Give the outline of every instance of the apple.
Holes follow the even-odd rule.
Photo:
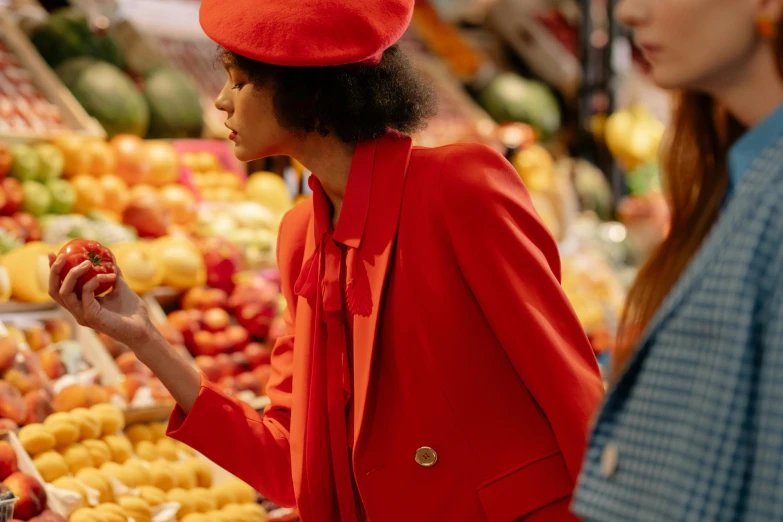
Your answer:
[[[205,297],[205,308],[217,308],[228,309],[228,294],[223,290],[215,288],[211,288],[206,290]]]
[[[39,514],[45,509],[47,502],[47,497],[44,487],[33,477],[24,473],[19,472],[15,472],[4,480],[3,484],[11,490],[18,499],[14,509],[14,516],[23,520],[27,520]]]
[[[12,153],[9,147],[4,143],[0,143],[0,180],[5,178],[11,168],[13,161]]]
[[[218,368],[220,372],[220,378],[230,377],[236,374],[235,365],[230,356],[226,353],[222,353],[214,357],[214,361]]]
[[[184,295],[181,303],[183,310],[201,309],[200,303],[203,303],[206,296],[207,288],[199,286],[189,289]]]
[[[25,211],[37,216],[41,216],[48,212],[52,202],[52,196],[48,188],[44,185],[36,181],[27,180],[22,183],[22,188],[24,199],[22,207]]]
[[[0,441],[0,480],[4,480],[12,474],[18,471],[17,456],[11,444],[5,441]]]
[[[19,344],[13,337],[6,337],[0,338],[0,372],[3,372],[11,368],[17,355],[19,352]]]
[[[0,431],[14,431],[14,432],[19,430],[19,425],[15,422],[13,420],[4,418],[0,418]]]
[[[221,371],[214,357],[200,355],[200,356],[195,357],[194,362],[201,373],[211,382],[218,382],[221,377]]]
[[[266,395],[266,388],[270,379],[272,371],[271,365],[262,365],[255,368],[252,372],[259,380],[261,384],[262,388],[261,395]]]
[[[67,522],[66,518],[59,514],[49,510],[46,510],[36,517],[32,518],[29,522]]]
[[[60,318],[55,318],[44,321],[44,328],[49,334],[53,343],[55,343],[71,339],[73,333],[71,325],[67,320]]]
[[[262,344],[253,342],[253,343],[248,344],[244,351],[245,355],[253,368],[271,363],[271,356],[272,350],[264,345]]]
[[[40,224],[37,218],[30,213],[22,212],[16,212],[12,217],[20,227],[22,232],[24,242],[40,241],[42,237],[42,233]]]
[[[252,370],[252,366],[250,362],[244,353],[240,352],[235,352],[237,353],[230,354],[231,359],[235,366],[235,375],[241,373],[248,372]]]
[[[202,318],[202,323],[207,330],[211,332],[221,332],[226,330],[230,324],[230,316],[226,310],[219,308],[212,308],[205,311]]]
[[[244,350],[250,341],[250,335],[244,327],[237,325],[230,325],[225,331],[226,335],[228,338],[231,346],[231,350],[236,351]]]
[[[58,178],[62,175],[64,166],[64,157],[62,152],[54,145],[47,143],[40,143],[32,146],[39,158],[39,169],[37,175],[37,179],[44,180],[48,180]]]
[[[182,335],[186,347],[192,351],[195,347],[194,336],[201,328],[201,314],[197,312],[194,315],[193,310],[177,310],[168,315],[168,322],[173,327]]]
[[[234,376],[228,376],[221,379],[218,383],[221,390],[225,394],[230,396],[235,395],[239,390],[239,386]]]
[[[278,305],[279,289],[275,283],[260,277],[256,277],[248,281],[238,284],[232,293],[229,300],[229,304],[239,324],[247,329],[251,336],[257,338],[267,338],[273,320],[278,314],[279,309]]]
[[[52,344],[52,340],[50,335],[43,326],[35,324],[29,327],[24,331],[25,339],[28,345],[32,351],[36,352],[41,350]]]
[[[4,230],[13,238],[18,240],[25,241],[25,236],[24,232],[22,228],[16,220],[9,216],[0,216],[0,229]]]
[[[243,258],[241,249],[235,244],[224,238],[219,236],[215,236],[207,239],[201,243],[201,248],[207,270],[207,282],[208,286],[230,292],[232,291],[235,285],[233,279],[235,274],[242,270],[243,266]]]
[[[262,385],[258,377],[251,372],[244,372],[236,377],[236,385],[239,391],[250,391],[258,396],[262,394]]]
[[[24,398],[28,413],[26,424],[37,423],[42,423],[46,417],[55,412],[52,399],[46,391],[41,389],[31,391],[24,395]]]
[[[204,355],[213,356],[220,353],[217,349],[213,340],[214,334],[206,330],[201,330],[196,332],[193,339],[194,348],[193,353],[196,355]]]
[[[71,212],[76,202],[76,193],[73,187],[68,181],[60,179],[52,179],[45,183],[51,194],[51,203],[49,208],[49,212],[55,214],[67,214]]]
[[[41,161],[37,151],[31,146],[20,144],[12,147],[11,152],[13,159],[10,172],[10,175],[22,181],[36,179],[40,171]]]
[[[50,380],[55,380],[67,374],[65,366],[61,360],[59,352],[55,349],[51,349],[49,350],[45,350],[38,353],[38,358],[41,368]]]
[[[0,186],[5,196],[5,203],[0,210],[3,214],[11,215],[19,211],[22,206],[24,195],[21,183],[17,179],[11,178],[5,178],[0,182]]]
[[[171,215],[160,196],[155,192],[148,192],[135,196],[130,202],[124,210],[122,215],[123,223],[133,227],[138,231],[139,237],[158,238],[166,235],[171,224]]]

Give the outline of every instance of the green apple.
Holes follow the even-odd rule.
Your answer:
[[[50,208],[52,201],[52,196],[48,188],[41,183],[29,180],[23,182],[22,187],[24,197],[23,204],[23,210],[36,216],[40,216],[46,213]]]
[[[21,181],[36,179],[40,170],[40,159],[36,150],[28,145],[16,145],[11,148],[12,160],[12,164],[10,174]]]
[[[64,165],[64,156],[60,149],[54,145],[49,143],[39,143],[33,147],[38,154],[40,161],[40,165],[37,179],[41,181],[58,178],[62,176]]]
[[[60,179],[51,179],[46,184],[51,194],[51,203],[48,211],[55,214],[67,214],[71,212],[76,201],[76,193],[72,186],[68,181]]]

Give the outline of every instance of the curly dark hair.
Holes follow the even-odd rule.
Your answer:
[[[227,67],[233,66],[245,73],[255,88],[273,87],[273,103],[276,117],[282,126],[299,135],[316,132],[324,136],[332,133],[347,143],[377,139],[389,128],[405,134],[411,134],[425,127],[427,119],[437,113],[437,99],[433,91],[419,78],[412,63],[401,49],[396,45],[385,51],[379,65],[356,64],[326,67],[290,67],[273,65],[253,60],[227,50],[222,50],[222,62]]]

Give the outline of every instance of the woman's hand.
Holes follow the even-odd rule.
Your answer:
[[[89,270],[89,260],[70,270],[60,285],[60,275],[63,268],[65,259],[63,255],[56,256],[50,252],[49,257],[50,267],[49,294],[58,303],[69,311],[80,325],[90,327],[111,337],[133,348],[146,345],[155,329],[149,318],[146,306],[140,297],[129,288],[121,274],[101,274],[91,279],[84,285],[81,300],[73,291],[79,278]],[[113,282],[113,290],[104,297],[96,297],[94,293],[101,282]]]

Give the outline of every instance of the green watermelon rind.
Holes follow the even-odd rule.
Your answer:
[[[200,90],[194,81],[187,75],[179,70],[167,67],[159,67],[150,72],[146,78],[144,89],[144,95],[150,110],[150,123],[147,137],[152,139],[175,138],[200,138],[203,130],[203,108]]]

